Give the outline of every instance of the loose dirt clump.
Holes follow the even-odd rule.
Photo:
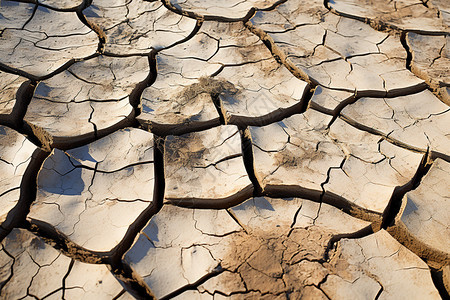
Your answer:
[[[226,80],[221,78],[218,79],[210,77],[203,76],[198,79],[198,83],[195,83],[187,87],[181,91],[177,98],[183,99],[186,103],[197,97],[203,93],[209,94],[213,97],[217,97],[217,96],[225,91],[234,93],[238,91],[233,84]]]

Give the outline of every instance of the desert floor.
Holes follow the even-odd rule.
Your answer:
[[[0,299],[347,299],[449,299],[450,284],[450,2],[446,0],[307,0],[48,0],[0,1]]]

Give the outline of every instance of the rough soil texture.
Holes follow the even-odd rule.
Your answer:
[[[29,0],[0,0],[0,299],[416,299],[450,299],[450,129],[450,5],[445,0],[336,0],[332,1],[270,0],[215,1],[195,0]]]

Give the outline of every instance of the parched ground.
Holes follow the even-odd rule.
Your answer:
[[[309,0],[26,0],[0,0],[0,299],[371,299],[450,299],[450,2],[443,0]]]

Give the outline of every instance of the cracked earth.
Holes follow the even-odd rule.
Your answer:
[[[449,299],[450,285],[450,4],[444,0],[309,0],[152,0],[0,0],[0,299]]]

